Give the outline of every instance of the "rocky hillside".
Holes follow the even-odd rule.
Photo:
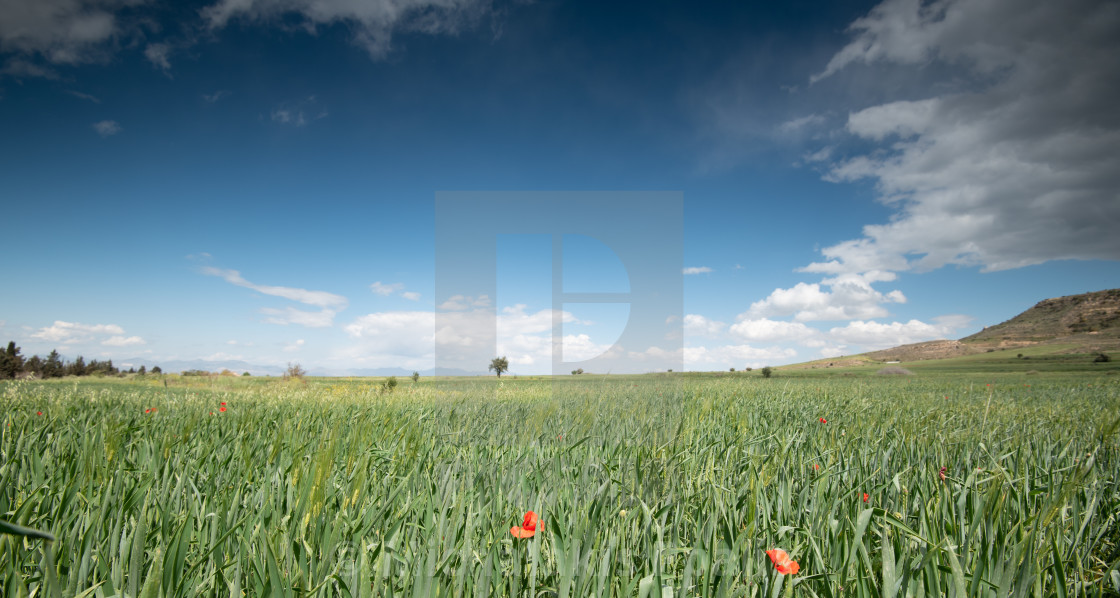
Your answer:
[[[1082,334],[1098,334],[1111,337],[1120,336],[1120,288],[1077,295],[1047,299],[1009,320],[962,339],[964,343],[987,342],[1040,342]]]
[[[909,361],[955,357],[1001,349],[1056,344],[1071,345],[1062,352],[1087,353],[1104,350],[1115,350],[1120,344],[1120,288],[1076,295],[1046,299],[1011,319],[959,340],[940,340],[906,345],[864,354],[863,357],[876,361]]]

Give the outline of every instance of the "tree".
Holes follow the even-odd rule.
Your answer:
[[[52,350],[48,356],[42,367],[42,378],[55,378],[62,377],[65,372],[65,367],[60,356],[56,350]]]
[[[509,366],[508,359],[504,356],[499,358],[497,357],[492,360],[488,369],[496,372],[498,378],[500,378],[501,374],[509,370]]]
[[[146,367],[147,366],[141,365],[137,372],[140,376],[144,376],[147,372]]]
[[[161,368],[158,366],[154,366],[151,371],[154,374],[161,374],[162,372]]]
[[[5,352],[0,353],[0,379],[13,379],[23,370],[23,359],[20,353],[20,348],[15,345],[14,341],[10,341]]]
[[[388,393],[392,393],[395,388],[398,384],[398,382],[395,376],[390,376],[385,380],[384,380],[381,386],[381,392],[384,394]]]
[[[75,360],[67,365],[65,369],[66,375],[82,376],[87,374],[86,366],[84,359],[80,354]]]
[[[412,381],[415,383],[419,381],[420,376],[419,372],[415,371],[414,371],[411,376]]]
[[[302,379],[306,375],[306,371],[297,363],[289,362],[288,367],[285,374],[285,378],[293,378]]]
[[[770,366],[766,366],[761,369],[761,373],[764,378],[769,378],[773,375],[773,370]]]

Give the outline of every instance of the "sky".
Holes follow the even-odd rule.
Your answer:
[[[1109,0],[919,0],[673,3],[462,0],[210,0],[190,4],[131,0],[0,0],[0,228],[6,267],[0,279],[0,339],[16,341],[25,355],[59,353],[135,365],[198,359],[276,367],[295,361],[314,373],[344,373],[387,367],[428,371],[455,342],[484,370],[491,354],[508,356],[513,374],[549,373],[557,368],[553,346],[563,347],[564,364],[605,355],[616,371],[704,370],[782,365],[941,338],[959,338],[1006,320],[1046,298],[1120,287],[1120,20],[1120,3]],[[456,256],[458,237],[439,232],[439,194],[480,203],[460,224],[490,236],[495,252],[479,266],[489,284],[457,292],[437,265]],[[661,323],[635,325],[640,303],[556,302],[552,264],[558,247],[564,264],[562,292],[637,293],[643,266],[672,267],[680,276],[660,280],[665,296],[679,297]],[[680,202],[656,223],[668,233],[621,236],[652,249],[646,263],[623,263],[621,249],[576,228],[595,222],[604,236],[629,231],[664,196]],[[539,215],[508,230],[492,227],[519,214]],[[637,340],[624,330],[660,333]],[[619,206],[635,217],[608,215]]]

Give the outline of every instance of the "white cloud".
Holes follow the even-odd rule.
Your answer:
[[[130,3],[126,0],[50,0],[14,1],[0,2],[0,51],[29,56],[37,56],[55,64],[73,64],[93,62],[101,58],[107,45],[122,32],[121,24],[113,12]]]
[[[169,60],[170,51],[171,49],[169,45],[164,43],[154,43],[148,45],[144,51],[145,57],[155,66],[159,68],[166,73],[170,71],[171,67]]]
[[[124,331],[120,326],[113,324],[95,324],[91,325],[62,321],[55,321],[51,326],[42,328],[37,332],[30,335],[30,337],[52,342],[70,343],[83,342],[89,340],[96,335],[123,335]]]
[[[780,321],[762,318],[760,319],[744,319],[731,326],[730,331],[733,335],[747,341],[780,342],[799,342],[811,347],[814,339],[820,335],[819,331],[799,322]]]
[[[882,323],[871,321],[853,321],[842,327],[835,327],[829,330],[829,335],[834,341],[848,345],[857,345],[866,350],[877,350],[901,345],[946,338],[955,330],[957,322],[943,320],[935,324],[931,324],[912,319],[906,323],[898,322]]]
[[[102,345],[109,346],[115,346],[119,347],[141,345],[146,344],[146,341],[142,338],[138,336],[134,336],[126,337],[117,335],[119,336],[114,336],[101,342]]]
[[[416,32],[430,35],[447,34],[453,35],[472,27],[483,17],[491,14],[490,2],[486,0],[393,0],[369,2],[355,2],[348,0],[220,0],[202,10],[203,17],[212,29],[222,28],[235,19],[242,19],[252,22],[276,22],[292,16],[302,20],[302,26],[312,33],[320,26],[342,25],[353,33],[353,42],[367,51],[372,59],[383,60],[393,48],[392,39],[396,32]]]
[[[75,97],[86,100],[92,102],[96,104],[102,104],[101,100],[95,96],[74,90],[68,90],[67,93]]]
[[[469,309],[472,307],[485,307],[490,305],[490,298],[486,295],[481,295],[477,297],[473,297],[461,295],[453,295],[438,306],[438,309],[444,311],[460,311]]]
[[[376,294],[383,296],[387,296],[404,288],[404,284],[400,283],[384,284],[379,281],[376,281],[370,285],[371,291]]]
[[[261,308],[260,312],[267,316],[264,322],[282,325],[294,324],[312,328],[324,328],[332,326],[336,310],[324,309],[320,311],[309,311],[301,310],[291,307],[287,307],[283,309],[271,308]]]
[[[401,297],[413,301],[418,301],[422,295],[420,293],[412,291],[405,291],[401,293]]]
[[[793,315],[798,322],[814,321],[864,319],[886,317],[888,313],[882,303],[903,303],[907,300],[900,291],[894,290],[885,294],[872,288],[871,283],[876,281],[893,280],[894,274],[881,271],[873,271],[862,274],[848,274],[826,279],[819,283],[800,283],[789,289],[776,289],[765,299],[752,303],[748,311],[738,316],[740,320]],[[828,291],[822,289],[822,285],[829,287]]]
[[[709,319],[699,314],[686,314],[683,319],[684,333],[689,336],[699,336],[714,337],[721,333],[726,325],[722,322]]]
[[[713,271],[712,268],[705,266],[700,267],[689,267],[683,268],[682,273],[686,275],[692,275],[706,273],[710,273]]]
[[[348,305],[348,300],[342,296],[323,291],[315,291],[298,288],[254,284],[244,279],[238,271],[211,267],[202,267],[201,272],[207,275],[220,277],[232,284],[253,290],[264,294],[288,299],[309,305],[326,308],[343,309]]]
[[[782,123],[778,127],[779,131],[785,134],[798,134],[807,129],[822,125],[825,121],[823,116],[815,114],[792,119]]]
[[[704,346],[684,347],[684,362],[687,368],[695,370],[716,369],[721,370],[733,367],[758,367],[767,363],[786,362],[797,356],[795,349],[777,347],[761,348],[744,345],[725,345],[709,348]]]
[[[111,120],[103,120],[93,124],[92,127],[97,133],[103,137],[108,137],[117,134],[122,131],[122,127],[117,121]]]
[[[283,347],[283,352],[293,352],[297,351],[302,348],[305,344],[305,339],[299,339]]]
[[[878,148],[833,164],[826,178],[836,182],[868,179],[875,183],[883,201],[898,210],[888,223],[864,226],[862,237],[822,249],[825,260],[806,267],[807,271],[832,274],[880,270],[929,270],[953,263],[993,271],[1064,259],[1120,259],[1120,182],[1113,157],[1120,154],[1120,125],[1114,104],[1120,89],[1120,6],[1114,2],[1027,0],[887,0],[850,26],[854,37],[812,81],[842,76],[845,70],[923,67],[932,89],[924,99],[902,98],[852,112],[846,131]],[[890,77],[878,77],[885,87],[892,85]]]

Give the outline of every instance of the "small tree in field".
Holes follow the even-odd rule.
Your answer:
[[[500,378],[501,374],[509,370],[509,363],[507,358],[504,356],[499,358],[497,357],[492,360],[488,369],[496,372],[498,378]]]
[[[766,378],[770,378],[773,373],[773,369],[769,366],[765,366],[760,370],[763,377]]]
[[[297,363],[292,363],[290,362],[287,369],[285,373],[285,378],[291,378],[302,379],[306,375],[306,371]]]
[[[414,371],[411,376],[412,381],[415,383],[419,381],[420,376],[419,372],[415,371]]]

